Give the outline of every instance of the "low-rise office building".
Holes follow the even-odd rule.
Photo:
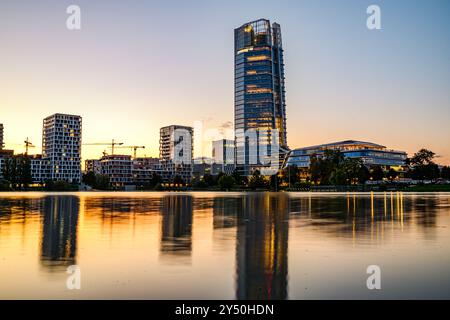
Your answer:
[[[367,167],[380,166],[386,169],[391,168],[398,170],[402,170],[406,164],[407,153],[403,151],[391,150],[387,149],[385,146],[373,143],[353,140],[344,141],[307,147],[293,149],[288,153],[283,166],[295,165],[300,168],[309,168],[311,156],[315,155],[318,158],[323,157],[325,150],[339,150],[344,156],[344,157],[361,159]]]

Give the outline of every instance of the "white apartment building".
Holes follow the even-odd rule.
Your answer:
[[[56,181],[61,180],[73,183],[81,183],[81,155],[82,121],[81,116],[57,113],[46,118],[43,121],[42,154],[42,159],[47,161],[48,165],[43,170],[42,175],[47,179]]]
[[[189,183],[192,179],[193,163],[193,127],[175,125],[167,126],[160,129],[160,158],[164,181],[171,182],[177,175],[181,177],[185,183]]]

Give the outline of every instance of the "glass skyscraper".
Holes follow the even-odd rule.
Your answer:
[[[241,174],[248,175],[255,169],[259,169],[265,166],[261,154],[271,156],[271,146],[278,142],[281,155],[287,150],[286,123],[285,83],[282,42],[280,25],[276,23],[270,24],[269,20],[261,19],[243,25],[235,30],[235,125],[236,165]]]

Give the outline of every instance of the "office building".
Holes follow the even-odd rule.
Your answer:
[[[234,140],[220,139],[212,142],[212,154],[213,162],[211,168],[211,174],[216,175],[221,172],[227,174],[232,174],[235,168],[235,161],[234,154],[235,156]]]
[[[380,166],[386,169],[392,168],[394,169],[401,170],[407,164],[405,163],[407,156],[406,152],[386,149],[386,147],[375,143],[352,140],[345,141],[337,142],[313,146],[300,148],[292,150],[288,153],[284,166],[295,165],[300,168],[309,168],[310,164],[310,158],[314,155],[319,158],[324,156],[325,150],[339,150],[345,157],[352,158],[360,158],[367,167]]]
[[[282,41],[280,25],[276,23],[270,24],[269,20],[261,19],[243,25],[235,30],[235,130],[236,164],[238,170],[245,175],[249,175],[254,170],[266,166],[265,158],[258,155],[265,154],[269,157],[274,157],[271,146],[276,148],[281,160],[287,150],[285,89],[285,82]],[[274,130],[278,130],[278,135],[274,134]]]
[[[44,160],[48,160],[49,165],[45,170],[44,174],[47,179],[57,181],[61,180],[73,183],[81,183],[81,147],[82,125],[82,117],[75,115],[61,114],[57,113],[48,117],[43,120],[42,157]]]
[[[168,182],[172,182],[176,176],[180,177],[185,183],[189,183],[191,181],[193,168],[193,128],[191,127],[175,125],[167,126],[160,129],[160,158],[164,181]]]
[[[198,181],[198,179],[202,179],[206,174],[212,174],[212,169],[213,159],[208,157],[197,157],[194,159],[193,170],[193,177],[195,177]]]

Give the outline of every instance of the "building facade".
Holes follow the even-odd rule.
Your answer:
[[[86,160],[85,161],[85,171],[88,172],[93,172],[96,174],[101,174],[101,163],[99,159],[88,159]]]
[[[235,30],[235,112],[235,129],[236,167],[243,175],[250,175],[251,171],[265,165],[264,158],[259,155],[271,156],[273,144],[281,154],[287,151],[286,113],[285,92],[285,82],[282,41],[280,25],[276,23],[270,24],[269,20],[261,19],[243,25]]]
[[[192,178],[193,166],[193,127],[174,125],[170,126],[167,126],[160,129],[160,158],[163,175],[163,180],[167,182],[172,182],[175,177],[178,176],[186,183],[190,182]]]
[[[81,116],[57,113],[46,118],[43,121],[42,152],[42,158],[48,161],[48,165],[43,173],[46,179],[57,181],[61,180],[73,183],[81,183],[81,155],[82,121]]]
[[[133,163],[130,155],[104,155],[100,160],[101,174],[108,176],[109,178],[110,185],[114,187],[122,187],[133,184],[132,175],[132,171]]]
[[[222,172],[226,174],[232,174],[235,168],[235,155],[234,140],[220,139],[212,142],[212,155],[213,161],[211,169],[211,174],[216,175]]]
[[[137,186],[143,186],[151,184],[155,174],[162,178],[163,174],[161,164],[159,158],[147,157],[140,157],[133,160],[133,167],[132,171],[133,183]]]
[[[300,168],[309,168],[310,164],[310,158],[314,155],[319,158],[323,156],[326,150],[339,150],[345,157],[352,158],[360,158],[367,167],[378,166],[384,167],[386,169],[391,168],[401,170],[406,164],[406,160],[407,156],[406,152],[386,149],[386,147],[375,143],[352,140],[319,145],[295,149],[290,151],[287,156],[284,166],[295,165]]]

